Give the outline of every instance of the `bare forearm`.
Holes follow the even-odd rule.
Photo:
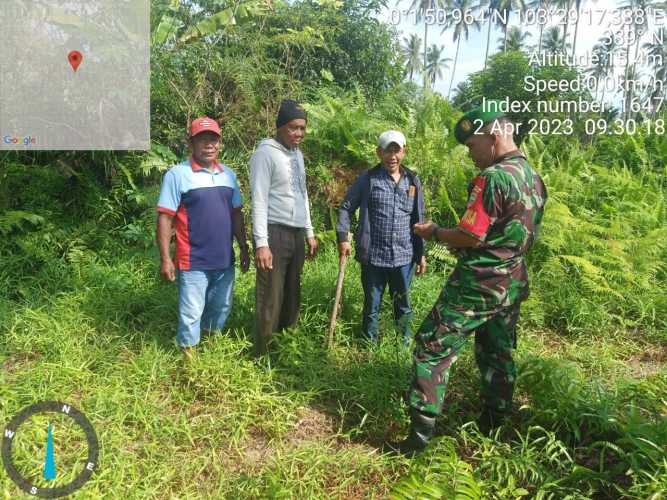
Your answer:
[[[241,208],[237,208],[239,209],[234,209],[232,216],[233,233],[241,249],[247,248],[247,240],[245,224],[243,212]]]
[[[173,228],[173,218],[167,214],[161,213],[158,215],[157,226],[157,231],[156,238],[161,258],[163,261],[171,258],[170,251],[170,244]]]

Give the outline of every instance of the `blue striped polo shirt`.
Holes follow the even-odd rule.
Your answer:
[[[233,243],[232,211],[242,206],[242,200],[235,173],[228,167],[217,162],[209,168],[204,168],[191,158],[174,166],[166,173],[162,183],[157,209],[158,212],[165,213],[175,218],[174,222],[176,234],[176,267],[180,270],[203,270],[226,269],[234,263]]]

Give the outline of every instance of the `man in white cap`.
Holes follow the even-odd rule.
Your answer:
[[[242,200],[235,173],[227,166],[218,161],[221,131],[217,122],[207,116],[192,121],[190,132],[191,158],[171,168],[164,176],[157,208],[158,213],[157,238],[161,259],[161,276],[168,281],[178,280],[179,291],[177,343],[188,359],[192,357],[192,348],[199,342],[201,330],[211,331],[222,329],[231,309],[235,274],[232,240],[235,236],[239,245],[241,271],[246,272],[250,265],[242,209]],[[170,242],[174,228],[176,237],[175,263],[170,254]]]
[[[415,234],[412,229],[413,224],[424,221],[424,200],[421,184],[416,174],[401,163],[406,154],[406,138],[400,131],[391,130],[380,134],[376,151],[380,161],[378,165],[360,175],[349,189],[339,210],[336,230],[340,255],[352,255],[348,235],[352,217],[356,210],[360,209],[358,230],[355,236],[355,256],[361,265],[361,278],[364,291],[364,301],[362,331],[366,339],[374,343],[378,341],[378,323],[380,306],[384,290],[388,284],[393,304],[395,324],[406,344],[410,344],[412,311],[408,290],[414,273],[422,274],[426,268],[423,239]]]

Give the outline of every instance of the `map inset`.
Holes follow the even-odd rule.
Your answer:
[[[150,149],[150,109],[149,0],[2,0],[0,6],[0,150],[119,150]]]

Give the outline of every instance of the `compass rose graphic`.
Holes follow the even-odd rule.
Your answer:
[[[3,431],[2,450],[2,457],[5,469],[14,483],[28,494],[44,498],[55,498],[67,495],[82,487],[91,477],[97,465],[99,446],[95,431],[87,417],[73,406],[57,401],[44,401],[25,408],[8,423]],[[41,479],[22,461],[17,459],[16,455],[31,454],[26,450],[25,441],[41,430],[42,440],[44,429],[39,423],[48,417],[45,453],[39,455],[43,461],[41,468]],[[60,454],[67,454],[67,447],[75,448],[68,436],[64,435],[60,441],[55,437],[59,434],[83,434],[87,450],[84,460],[79,460],[80,463],[64,460],[58,467],[57,456],[57,443],[61,442],[64,448]],[[64,420],[63,425],[53,425],[57,419]],[[27,449],[32,450],[37,443],[30,443]],[[72,478],[69,482],[62,484],[68,477]]]

